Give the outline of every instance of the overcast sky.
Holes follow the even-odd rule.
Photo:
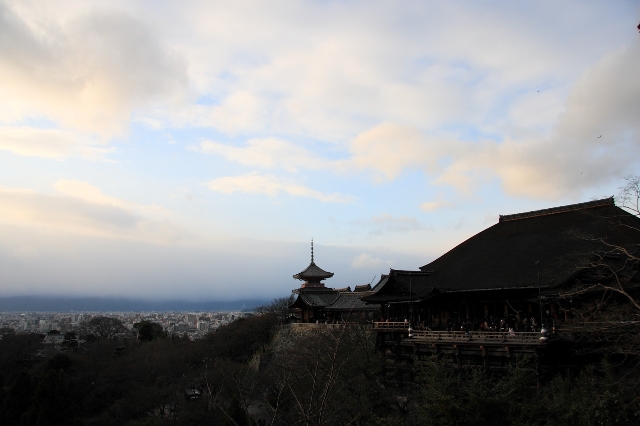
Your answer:
[[[366,283],[390,269],[417,269],[498,220],[499,216],[616,195],[625,175],[640,174],[640,10],[637,1],[272,1],[14,1],[0,1],[0,295],[100,295],[204,300],[286,296],[300,283],[291,277],[310,263],[309,243],[313,236],[317,265],[336,274],[326,284],[335,288]]]

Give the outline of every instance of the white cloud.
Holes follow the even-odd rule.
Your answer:
[[[395,216],[388,214],[380,214],[367,219],[362,219],[350,222],[351,225],[362,227],[369,229],[371,235],[381,235],[391,233],[398,233],[415,232],[425,230],[432,230],[432,229],[424,225],[414,217],[408,216]]]
[[[120,133],[127,127],[133,110],[157,101],[170,102],[183,98],[188,84],[185,65],[182,59],[165,46],[148,25],[126,13],[99,10],[75,16],[71,7],[63,19],[43,19],[27,5],[16,5],[12,8],[3,2],[0,7],[0,104],[14,105],[11,113],[0,117],[0,121],[45,117],[59,123],[64,127],[101,135],[107,137]]]
[[[168,219],[145,217],[129,209],[126,202],[105,196],[98,190],[80,182],[61,181],[55,186],[67,192],[82,190],[75,195],[47,195],[24,189],[16,189],[0,187],[0,223],[39,228],[64,234],[73,234],[143,241],[165,244],[175,242],[189,237],[188,232]]]
[[[40,258],[40,254],[39,250],[31,246],[23,246],[14,250],[13,253],[16,258],[20,260],[28,262],[37,260]]]
[[[640,48],[640,40],[631,45],[604,57],[574,84],[567,99],[564,111],[548,137],[521,141],[508,141],[497,148],[494,156],[488,149],[483,154],[483,165],[494,169],[503,182],[507,194],[543,198],[557,198],[570,194],[578,194],[585,189],[629,173],[637,166],[640,155]]]
[[[306,164],[338,171],[365,171],[379,181],[397,179],[405,170],[422,169],[433,179],[433,183],[447,184],[468,192],[498,177],[508,195],[552,199],[565,196],[576,197],[583,190],[619,175],[633,163],[637,141],[622,129],[635,131],[636,101],[638,42],[615,54],[606,53],[631,39],[616,27],[622,9],[593,4],[552,5],[532,4],[495,8],[468,3],[453,5],[408,3],[399,9],[381,5],[363,10],[358,2],[347,5],[320,6],[308,5],[253,9],[235,28],[226,19],[245,9],[242,5],[231,6],[222,16],[199,8],[198,28],[215,40],[234,39],[224,50],[226,64],[207,53],[207,57],[224,69],[225,81],[209,77],[208,84],[221,100],[206,111],[223,115],[209,124],[232,134],[252,133],[313,136],[343,150],[347,160],[329,161],[327,154],[287,151],[280,162],[266,144],[235,149],[218,144],[215,151],[226,158],[261,167],[295,168],[293,159],[322,158]],[[594,127],[611,130],[612,145],[590,145],[585,130]],[[571,82],[604,54],[601,64],[595,66],[570,90]],[[614,158],[622,150],[632,154],[621,160]],[[592,31],[581,31],[597,21],[599,25]],[[298,36],[294,42],[289,38],[293,28]],[[264,152],[262,160],[249,155]],[[242,29],[247,33],[230,38]],[[539,36],[543,26],[547,37]],[[331,21],[330,31],[324,28]]]
[[[354,166],[357,170],[374,170],[376,179],[386,178],[390,180],[395,178],[406,168],[432,165],[437,158],[431,158],[430,151],[426,143],[424,134],[415,128],[389,123],[384,123],[360,134],[353,141],[350,148],[352,156],[344,162],[344,167],[350,169]]]
[[[115,148],[102,146],[96,140],[85,135],[74,131],[54,129],[41,129],[26,127],[14,127],[6,126],[0,128],[0,150],[8,151],[23,156],[32,156],[59,159],[63,159],[71,157],[77,157],[97,161],[110,161],[106,155],[115,152]]]
[[[307,170],[313,170],[331,167],[331,162],[298,145],[276,138],[267,138],[263,139],[251,139],[247,141],[245,147],[239,147],[211,141],[202,141],[197,148],[189,148],[203,153],[220,155],[228,160],[244,165],[265,168],[273,168],[280,167],[293,173],[300,169]]]
[[[273,176],[252,174],[238,176],[217,178],[207,183],[207,186],[214,191],[227,194],[231,194],[236,192],[265,194],[271,196],[275,196],[283,192],[292,196],[312,198],[323,202],[342,203],[355,202],[355,198],[347,195],[339,194],[327,194],[317,191],[296,183],[287,182],[279,179]]]
[[[160,219],[164,218],[170,214],[168,210],[161,206],[155,205],[144,205],[105,195],[99,188],[86,182],[62,179],[56,182],[53,187],[59,192],[67,196],[81,199],[88,202],[113,206],[138,214],[149,217],[156,217]]]
[[[379,258],[363,252],[352,260],[351,267],[355,269],[375,269],[388,268],[392,263],[392,261],[386,261]]]
[[[195,83],[200,89],[215,96],[217,102],[203,114],[211,125],[229,134],[265,133],[270,134],[305,135],[332,141],[349,139],[367,128],[384,121],[413,125],[425,129],[462,124],[489,125],[524,88],[564,87],[581,69],[610,48],[611,40],[623,40],[623,32],[612,17],[617,9],[596,4],[552,4],[521,3],[517,5],[480,6],[472,2],[448,5],[426,2],[404,2],[402,7],[381,3],[372,6],[358,1],[345,4],[303,3],[262,6],[240,1],[213,8],[203,4],[171,10],[164,19],[188,23],[194,30],[185,42]],[[541,28],[545,28],[545,37],[540,35]]]
[[[54,184],[55,189],[65,195],[77,198],[80,198],[86,201],[101,204],[109,205],[121,208],[127,208],[129,204],[122,200],[105,195],[100,189],[86,182],[61,179]]]
[[[566,94],[555,90],[543,90],[541,91],[534,91],[520,95],[512,104],[509,110],[507,119],[510,124],[508,126],[513,133],[538,132],[538,133],[550,131],[553,125],[564,110],[564,105]]]
[[[640,97],[640,41],[604,57],[586,72],[572,87],[562,112],[548,133],[529,132],[526,138],[514,138],[507,135],[503,142],[487,139],[476,141],[434,138],[416,128],[412,129],[392,124],[381,125],[359,135],[354,141],[351,149],[353,157],[345,162],[392,180],[406,169],[419,167],[434,178],[434,183],[448,184],[462,191],[469,191],[495,177],[499,178],[507,195],[548,199],[555,199],[568,196],[575,197],[588,188],[627,174],[637,165],[640,157]],[[540,127],[545,120],[534,118],[529,122],[521,122],[523,126]],[[426,208],[434,208],[437,204],[427,204]],[[552,99],[542,103],[557,104]],[[556,106],[553,115],[560,109]]]
[[[427,212],[431,212],[445,208],[449,208],[453,206],[452,205],[449,201],[437,200],[439,201],[433,201],[421,203],[420,207],[423,211]]]

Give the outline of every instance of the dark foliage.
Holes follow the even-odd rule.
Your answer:
[[[119,319],[102,316],[91,318],[91,320],[83,327],[83,334],[95,336],[96,338],[105,339],[111,339],[123,333],[127,332],[127,330]]]
[[[153,322],[145,321],[141,321],[141,322],[134,324],[134,328],[138,331],[138,339],[144,341],[151,341],[166,337],[167,333],[163,329],[161,325]]]
[[[10,388],[4,402],[4,411],[3,409],[4,424],[8,426],[19,426],[22,418],[30,407],[34,391],[34,389],[30,374],[27,370],[22,370],[16,380]]]
[[[246,361],[267,344],[271,339],[278,323],[277,315],[271,313],[248,318],[242,318],[220,328],[216,331],[208,334],[206,338],[207,345],[212,349],[214,357],[222,357],[242,361]]]
[[[539,388],[534,366],[523,359],[507,374],[489,376],[478,370],[460,374],[451,365],[433,359],[414,363],[415,384],[398,386],[388,379],[388,365],[382,356],[375,353],[372,337],[366,328],[352,327],[297,334],[287,327],[279,328],[277,314],[264,314],[236,321],[198,341],[178,338],[136,339],[101,339],[83,345],[76,351],[70,349],[43,357],[34,355],[42,348],[25,336],[14,335],[7,351],[1,346],[4,383],[0,383],[3,425],[82,425],[89,426],[187,425],[359,425],[578,425],[638,424],[639,413],[637,373],[604,365],[574,374],[566,372],[548,380]],[[267,357],[270,362],[258,362]]]
[[[532,363],[525,359],[520,361],[518,366],[506,374],[490,376],[479,370],[469,370],[460,375],[451,365],[434,359],[418,365],[418,389],[415,401],[419,408],[411,417],[412,424],[421,425],[566,425],[605,425],[640,424],[639,414],[640,406],[636,397],[638,390],[634,382],[620,376],[616,377],[611,367],[606,364],[589,368],[574,376],[567,371],[557,375],[541,387],[536,387],[537,379]]]
[[[260,314],[275,314],[280,324],[282,324],[286,322],[290,316],[290,312],[289,307],[294,303],[295,299],[293,294],[288,297],[282,297],[273,299],[271,303],[267,305],[256,307],[255,311]]]

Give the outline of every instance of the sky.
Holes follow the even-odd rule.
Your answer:
[[[0,296],[47,295],[202,300],[283,297],[301,284],[291,277],[308,266],[312,237],[317,265],[336,274],[326,286],[343,287],[375,282],[390,269],[416,269],[497,222],[498,216],[615,196],[627,176],[640,174],[640,8],[638,1],[377,1],[171,1],[0,0]]]

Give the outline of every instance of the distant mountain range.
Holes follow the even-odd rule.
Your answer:
[[[261,299],[249,299],[230,301],[205,301],[165,300],[161,301],[134,299],[98,297],[78,297],[16,296],[14,297],[0,297],[0,310],[5,312],[14,311],[59,312],[82,311],[105,312],[111,311],[130,312],[155,311],[224,311],[251,310],[258,306],[268,304],[271,300]]]

